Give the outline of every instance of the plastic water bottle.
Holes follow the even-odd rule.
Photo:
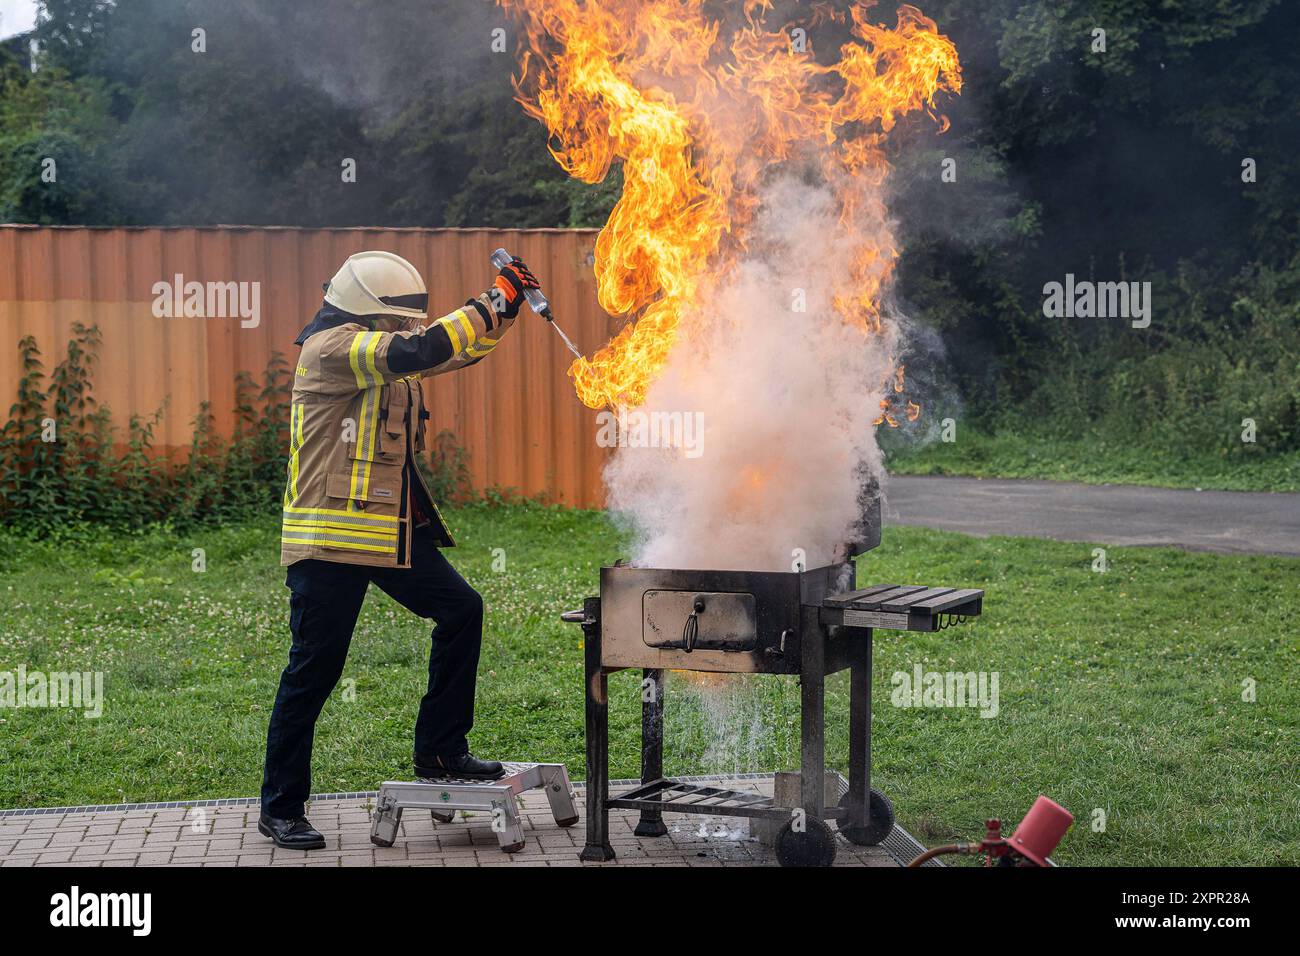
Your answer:
[[[553,321],[551,309],[547,299],[540,289],[528,288],[524,290],[528,303],[535,313],[544,317],[549,321]],[[503,248],[498,248],[492,253],[491,260],[494,267],[501,269],[511,264],[513,258],[509,252]]]
[[[525,295],[528,303],[535,313],[545,318],[550,325],[559,335],[570,352],[577,358],[582,359],[582,353],[555,321],[551,308],[547,299],[540,289],[525,288]],[[511,264],[513,258],[509,252],[503,248],[499,248],[491,254],[491,262],[496,268],[500,269]]]

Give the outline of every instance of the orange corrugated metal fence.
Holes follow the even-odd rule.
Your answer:
[[[235,375],[243,369],[259,379],[274,349],[291,362],[297,350],[291,341],[320,305],[322,286],[351,252],[378,248],[402,255],[419,267],[430,289],[432,313],[443,314],[489,286],[494,274],[487,257],[500,245],[525,259],[542,280],[559,322],[581,347],[590,351],[607,340],[616,325],[597,305],[592,264],[595,230],[533,230],[309,229],[244,227],[188,228],[103,228],[0,226],[0,402],[7,414],[20,373],[16,343],[27,333],[36,336],[48,370],[61,359],[74,322],[98,325],[103,335],[94,382],[95,395],[121,427],[132,413],[150,414],[165,405],[156,439],[169,452],[188,447],[200,401],[210,401],[218,430],[227,435],[233,422]],[[599,473],[607,453],[596,445],[596,414],[578,403],[566,374],[571,355],[544,322],[526,309],[503,346],[477,366],[431,380],[428,399],[433,434],[448,428],[464,449],[476,488],[510,488],[557,503],[594,508],[604,500]],[[178,273],[187,282],[260,282],[260,323],[244,328],[239,318],[157,318],[153,313],[155,282],[172,282]]]

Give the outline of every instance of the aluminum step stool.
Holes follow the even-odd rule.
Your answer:
[[[557,827],[573,826],[579,819],[573,790],[564,764],[530,763],[504,763],[505,776],[489,781],[454,778],[422,778],[415,782],[384,782],[379,789],[370,838],[373,845],[391,847],[396,838],[403,811],[407,809],[428,809],[435,824],[452,822],[457,810],[473,810],[489,812],[502,851],[512,853],[523,849],[525,841],[515,798],[527,790],[544,789]]]

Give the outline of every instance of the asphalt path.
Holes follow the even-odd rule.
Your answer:
[[[886,480],[883,524],[917,525],[983,536],[992,535],[1026,536],[1121,546],[1172,546],[1202,551],[1300,556],[1300,494],[1187,490],[1118,485],[1090,485],[1066,482],[933,476],[891,476]]]

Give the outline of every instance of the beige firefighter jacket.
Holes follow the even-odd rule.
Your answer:
[[[409,567],[414,524],[427,520],[436,539],[445,547],[455,544],[414,461],[426,444],[426,417],[421,378],[459,369],[486,356],[515,321],[496,314],[486,292],[459,309],[416,331],[386,332],[372,330],[366,321],[344,315],[317,331],[307,330],[296,366],[291,401],[289,463],[282,513],[281,564],[288,565],[307,558],[351,564],[387,567]]]

